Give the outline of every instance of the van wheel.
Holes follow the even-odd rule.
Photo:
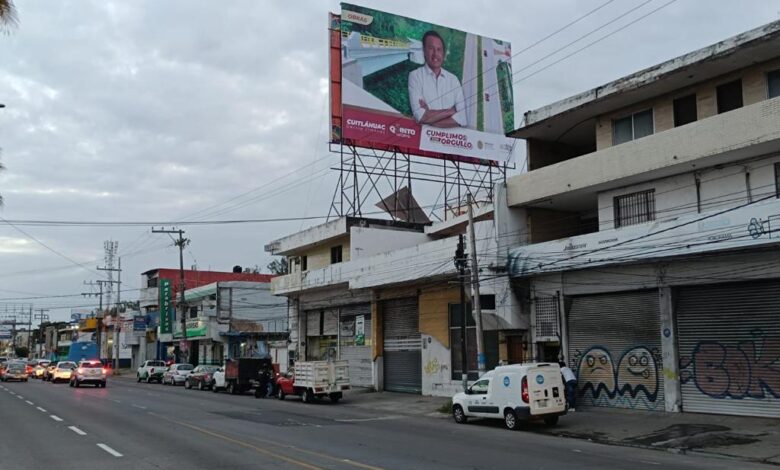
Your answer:
[[[506,427],[511,430],[517,430],[519,427],[519,422],[516,413],[512,410],[506,410],[504,414],[504,418]]]
[[[217,387],[216,382],[212,382],[211,389],[213,393],[218,393],[218,391],[219,391]]]
[[[285,394],[281,387],[282,386],[279,386],[276,395],[279,400],[284,400],[286,395]]]
[[[308,388],[303,392],[302,397],[302,401],[305,403],[312,403],[314,400],[314,395],[310,388],[309,390]]]
[[[141,381],[141,379],[140,374],[137,374],[137,382],[140,383]]]
[[[558,422],[559,418],[560,417],[556,415],[554,416],[548,416],[544,418],[544,423],[548,426],[555,426]]]
[[[461,424],[466,424],[469,418],[465,415],[464,411],[460,405],[454,405],[452,408],[453,417],[456,423]]]

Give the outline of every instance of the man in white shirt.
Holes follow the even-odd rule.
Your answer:
[[[559,363],[565,386],[565,393],[569,412],[570,411],[575,411],[577,387],[577,380],[572,370],[567,366],[565,362],[561,361]]]
[[[432,30],[425,33],[422,40],[425,64],[409,74],[408,85],[411,108],[415,119],[418,123],[442,128],[467,127],[467,121],[465,109],[465,100],[461,84],[456,76],[442,68],[446,51],[443,40],[439,34]]]

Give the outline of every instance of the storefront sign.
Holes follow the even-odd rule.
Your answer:
[[[358,315],[355,319],[355,345],[361,346],[365,344],[365,315]]]
[[[171,287],[170,280],[166,279],[160,279],[159,284],[159,295],[160,317],[160,334],[168,334],[172,333],[172,320],[171,297]]]

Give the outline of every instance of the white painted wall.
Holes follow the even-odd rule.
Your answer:
[[[451,364],[451,352],[434,337],[427,335],[422,335],[423,344],[422,355],[422,394],[430,396],[443,396],[450,397],[462,390],[461,380],[454,381],[451,379],[452,375]]]
[[[424,233],[391,229],[380,229],[368,227],[362,227],[354,226],[350,228],[351,237],[350,254],[350,260],[354,260],[397,249],[411,247],[428,241],[429,237]]]
[[[600,193],[598,197],[599,213],[599,226],[601,231],[614,229],[614,197],[655,188],[656,221],[670,220],[684,215],[697,213],[696,180],[697,175],[700,182],[700,191],[701,213],[721,211],[748,203],[748,180],[745,174],[750,173],[750,194],[753,202],[775,195],[775,177],[774,164],[780,161],[780,155],[772,154],[765,157],[748,162],[704,169],[680,175],[642,183]]]
[[[755,156],[760,150],[764,152],[776,151],[780,142],[780,97],[763,101],[666,131],[512,177],[507,180],[508,203],[514,207],[564,194],[574,194],[578,191],[593,191],[628,184],[638,175],[656,178],[669,176],[698,167],[730,162]]]

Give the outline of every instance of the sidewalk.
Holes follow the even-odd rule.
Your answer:
[[[584,439],[605,444],[648,448],[680,453],[697,453],[742,460],[780,465],[780,420],[775,419],[688,413],[670,413],[591,407],[582,408],[561,418],[557,426],[529,425],[524,430],[558,436]],[[449,415],[437,411],[450,402],[448,398],[388,392],[374,393],[353,393],[345,395],[345,405],[386,411],[390,413],[419,415],[450,419]]]

